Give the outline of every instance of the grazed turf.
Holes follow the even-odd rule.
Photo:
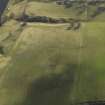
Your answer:
[[[6,63],[1,62],[0,65],[0,105],[15,105],[67,105],[84,102],[86,101],[105,100],[105,82],[104,84],[105,74],[104,70],[105,68],[104,64],[105,60],[105,53],[104,49],[105,39],[104,35],[105,31],[105,23],[99,22],[92,22],[82,23],[80,28],[77,30],[67,30],[68,24],[61,24],[57,25],[53,24],[31,23],[27,23],[25,27],[21,28],[21,24],[13,20],[8,20],[0,29],[0,40],[5,39],[8,35],[8,33],[15,33],[12,35],[19,35],[16,40],[12,42],[12,46],[10,52],[7,56],[2,56],[2,60]],[[49,4],[37,3],[35,1],[35,5],[37,4],[36,11],[39,7],[39,13],[51,16],[66,16],[65,12],[61,12],[57,7],[54,8],[54,12],[51,14],[49,11],[45,12],[46,8],[51,7],[52,12],[52,7],[56,4]],[[33,3],[32,1],[29,9],[33,14],[34,8]],[[11,40],[4,42],[8,45],[11,41]],[[47,7],[44,7],[44,11],[41,11],[43,5]],[[60,11],[60,13],[55,13],[56,9]],[[14,10],[17,11],[18,9]],[[63,7],[58,7],[61,8]]]

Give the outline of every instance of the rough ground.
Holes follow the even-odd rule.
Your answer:
[[[66,8],[62,5],[58,5],[52,0],[45,1],[43,0],[29,0],[28,2],[25,0],[10,0],[3,13],[2,17],[3,23],[0,29],[0,105],[81,105],[104,105],[105,97],[105,35],[105,28],[104,13],[98,15],[91,20],[91,17],[87,18],[86,11],[79,15],[75,8],[78,7],[78,3],[74,5],[77,7]],[[92,15],[92,10],[97,7],[90,6],[91,12]]]

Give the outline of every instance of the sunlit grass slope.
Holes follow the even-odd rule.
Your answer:
[[[22,30],[22,28],[20,24],[21,23],[16,22],[18,21],[11,20],[7,22],[0,28],[0,46],[3,46],[4,48],[4,53],[8,55],[9,53],[10,51],[11,53],[11,49],[16,41],[18,37],[19,37]]]
[[[54,24],[32,23],[28,23],[24,26],[17,21],[12,20],[8,20],[0,29],[0,44],[7,48],[7,53],[1,56],[0,63],[0,105],[68,105],[88,101],[105,100],[105,58],[105,51],[104,47],[105,43],[105,22],[91,22],[81,23],[80,29],[74,30],[67,30],[68,24]],[[59,6],[54,3],[42,3],[30,1],[26,9],[26,13],[30,16],[47,16],[55,18],[61,17],[64,18],[68,18],[72,17],[76,18],[76,14],[75,16],[73,11],[64,8],[63,6]],[[23,13],[25,1],[10,7],[9,14],[14,13],[17,17]],[[13,37],[7,37],[11,35]]]
[[[73,94],[74,94],[74,99],[76,96],[78,101],[79,100],[81,102],[91,100],[89,101],[101,100],[105,101],[105,80],[104,74],[105,76],[105,51],[104,47],[105,43],[105,32],[104,28],[105,26],[105,22],[102,22],[104,23],[97,21],[99,22],[90,22],[86,24],[84,30],[82,31],[83,39],[83,44],[85,48],[81,50],[81,60],[80,71],[78,73],[79,75],[75,87]],[[75,98],[74,101],[75,103]]]
[[[66,101],[70,101],[68,99],[68,92],[70,92],[72,88],[70,87],[72,86],[75,79],[76,70],[78,70],[78,55],[80,39],[80,29],[76,32],[71,31],[67,31],[65,28],[69,25],[61,25],[61,26],[37,24],[38,25],[32,26],[27,26],[27,28],[21,33],[20,37],[17,41],[16,44],[13,49],[12,59],[6,70],[8,71],[4,75],[4,77],[0,83],[1,85],[0,93],[1,91],[0,98],[0,104],[2,104],[7,105],[8,103],[12,105],[16,104],[19,105],[31,105],[35,104],[39,105],[43,103],[43,105],[51,105],[55,104],[56,105],[60,104],[63,105],[67,103]]]
[[[6,105],[9,103],[12,105],[31,105],[35,104],[40,105],[68,105],[71,103],[75,103],[87,101],[101,100],[105,100],[105,94],[104,87],[105,89],[104,76],[105,75],[104,68],[105,57],[104,50],[104,42],[105,38],[104,35],[105,31],[104,30],[105,24],[97,22],[91,22],[83,24],[79,31],[68,31],[64,29],[68,26],[64,24],[65,25],[58,26],[52,25],[37,24],[33,26],[28,26],[24,29],[19,38],[16,45],[15,44],[13,50],[12,59],[6,70],[7,70],[4,77],[0,83],[1,85],[0,93],[1,91],[0,98],[0,103]],[[82,44],[82,47],[79,46]]]
[[[27,5],[26,4],[26,2],[21,2],[11,7],[9,12],[7,13],[10,14],[14,14],[14,16],[18,16],[17,17],[23,14],[24,8],[24,7],[27,6],[25,12],[27,15],[32,16],[45,16],[55,18],[73,18],[84,19],[86,18],[86,14],[84,13],[80,15],[77,14],[78,11],[76,9],[72,8],[65,8],[65,7],[61,5],[57,5],[56,3],[48,3],[40,2],[36,2],[30,1],[32,2],[28,2]],[[16,11],[18,12],[15,12]]]

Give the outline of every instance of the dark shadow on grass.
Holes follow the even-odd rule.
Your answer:
[[[33,82],[28,90],[26,100],[25,98],[24,103],[21,104],[24,105],[70,105],[69,99],[70,93],[72,89],[75,77],[75,73],[77,68],[77,65],[75,64],[67,64],[64,69],[65,72],[58,74],[54,74],[39,78],[39,79],[33,81]]]
[[[76,104],[79,105],[105,105],[105,101],[97,100],[99,101],[96,100],[94,101],[87,101],[82,103]]]
[[[8,4],[9,0],[0,0],[0,27],[2,24],[2,15]]]

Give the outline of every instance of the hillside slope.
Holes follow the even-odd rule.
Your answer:
[[[75,8],[66,8],[62,5],[57,5],[54,1],[48,2],[43,2],[43,0],[38,1],[36,0],[29,0],[28,5],[25,0],[11,0],[8,4],[7,8],[4,12],[3,16],[7,18],[7,19],[0,28],[0,105],[77,105],[81,103],[83,105],[87,104],[90,105],[99,105],[104,103],[105,99],[105,53],[104,49],[105,41],[105,22],[101,16],[105,14],[100,14],[97,19],[95,17],[95,21],[85,21],[85,12],[78,16],[78,11],[75,10]],[[43,22],[43,17],[47,17],[47,21]],[[41,19],[40,18],[38,22],[36,18],[38,15]],[[28,19],[34,19],[34,21],[28,21]],[[52,18],[53,22],[50,22]],[[63,22],[60,20],[63,19]]]

